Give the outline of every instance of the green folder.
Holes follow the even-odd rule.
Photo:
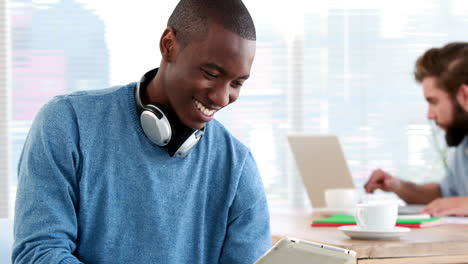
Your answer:
[[[312,226],[330,226],[351,225],[356,224],[356,220],[355,220],[354,216],[343,214],[337,214],[333,216],[315,220],[313,220]],[[426,218],[404,219],[397,219],[396,226],[417,227],[421,227],[439,224],[441,223],[442,218],[438,217],[432,217],[430,218]]]

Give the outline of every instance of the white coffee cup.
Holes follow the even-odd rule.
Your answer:
[[[389,230],[394,229],[397,220],[398,212],[398,203],[390,201],[382,201],[378,202],[370,202],[358,204],[356,207],[356,212],[355,216],[358,227],[363,230]]]
[[[327,208],[340,209],[351,209],[355,207],[358,202],[358,194],[356,189],[352,188],[335,188],[331,189],[325,189],[325,200]]]

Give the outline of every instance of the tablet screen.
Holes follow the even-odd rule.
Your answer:
[[[286,263],[291,264],[347,264],[356,263],[356,254],[354,251],[308,241],[290,238],[284,238],[277,243],[263,256],[255,263],[260,264],[282,264]]]

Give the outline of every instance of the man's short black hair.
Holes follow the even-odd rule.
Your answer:
[[[175,32],[177,38],[184,46],[192,40],[196,38],[201,39],[206,33],[210,23],[216,23],[245,39],[252,40],[256,40],[256,33],[254,24],[249,12],[241,0],[181,0],[169,18],[167,26],[172,28]]]

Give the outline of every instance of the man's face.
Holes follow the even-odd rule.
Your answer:
[[[184,48],[179,48],[173,60],[167,62],[166,75],[163,89],[169,105],[176,113],[179,118],[185,125],[194,129],[200,129],[213,118],[214,114],[224,107],[237,100],[242,85],[249,76],[255,53],[255,41],[247,40],[225,29],[217,24],[211,24],[206,34],[203,38],[190,41]]]
[[[439,88],[438,89],[436,78],[434,77],[427,77],[423,79],[422,84],[425,99],[428,103],[427,119],[434,120],[437,125],[445,131],[446,131],[451,124],[453,120],[454,111],[453,102],[448,93]]]
[[[457,100],[449,96],[449,94],[437,87],[436,79],[433,77],[426,77],[422,83],[424,91],[424,95],[429,105],[427,117],[430,119],[435,121],[437,125],[443,129],[446,133],[445,137],[448,146],[457,146],[468,133],[468,114],[460,105]]]

